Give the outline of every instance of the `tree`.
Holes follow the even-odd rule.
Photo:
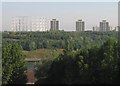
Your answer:
[[[113,39],[110,39],[104,43],[101,47],[95,46],[89,49],[85,48],[86,49],[81,49],[77,51],[75,51],[71,48],[68,47],[65,51],[66,51],[53,61],[52,65],[51,66],[48,74],[48,78],[46,81],[47,83],[56,84],[91,84],[120,84],[119,81],[120,62],[119,51],[120,45],[119,47],[117,41]]]
[[[3,43],[2,50],[2,72],[3,70],[2,74],[3,84],[17,83],[21,83],[19,82],[24,83],[25,81],[25,77],[24,80],[18,81],[17,82],[18,78],[20,80],[19,78],[23,77],[23,74],[25,70],[25,65],[24,60],[23,56],[24,57],[22,54],[22,53],[21,49],[22,50],[21,46],[17,45],[19,44],[13,43],[7,42],[9,43]]]
[[[36,43],[34,41],[30,41],[29,46],[29,50],[35,50],[37,47]]]

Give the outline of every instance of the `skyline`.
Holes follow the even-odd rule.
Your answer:
[[[3,26],[4,30],[8,30],[10,23],[11,19],[9,18],[16,16],[38,16],[48,18],[46,19],[50,20],[54,18],[58,19],[60,22],[60,29],[63,29],[67,31],[75,30],[75,22],[78,19],[83,19],[86,23],[86,28],[84,29],[91,30],[93,26],[98,26],[100,21],[104,19],[108,21],[112,27],[114,27],[118,25],[118,11],[117,13],[118,7],[118,3],[116,2],[78,2],[80,3],[76,2],[44,2],[46,3],[41,2],[37,3],[35,2],[29,3],[31,2],[14,2],[8,3],[10,2],[4,2],[3,5]]]
[[[48,21],[46,21],[46,18],[42,18],[37,16],[38,17],[34,17],[20,16],[15,16],[17,17],[13,17],[12,20],[11,27],[12,25],[11,30],[12,31],[51,31],[62,30],[60,29],[59,28],[59,20],[55,19],[53,19],[50,21],[49,22],[50,28],[48,28]],[[105,21],[107,20],[101,20],[103,21],[99,22],[99,26],[94,27],[94,25],[91,31],[108,31],[117,30],[118,26],[114,27],[115,28],[111,27],[110,28],[109,22]],[[76,31],[88,31],[86,30],[85,29],[85,22],[81,20],[83,19],[78,19],[76,22]],[[65,31],[64,28],[63,30]]]

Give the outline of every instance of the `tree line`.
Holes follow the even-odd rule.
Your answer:
[[[59,49],[62,48],[62,49],[66,47],[67,41],[65,40],[69,40],[72,44],[73,48],[77,50],[78,49],[86,47],[90,47],[89,48],[93,45],[97,45],[96,44],[99,46],[103,44],[106,40],[112,37],[112,38],[116,38],[117,40],[118,32],[113,32],[115,31],[109,32],[88,32],[90,31],[82,32],[70,32],[58,31],[54,32],[50,31],[52,32],[3,32],[3,41],[10,41],[15,42],[22,46],[23,50],[31,51],[34,50],[42,48],[52,49],[55,48]]]
[[[27,79],[26,78],[25,74],[23,73],[26,71],[26,67],[24,59],[25,57],[22,52],[22,48],[19,44],[11,42],[4,42],[2,45],[2,83],[3,85],[10,84],[25,84]]]
[[[113,39],[109,39],[102,45],[100,47],[96,46],[93,47],[88,49],[86,48],[78,50],[77,51],[73,49],[72,48],[71,44],[69,42],[64,52],[63,54],[62,54],[57,58],[53,61],[49,69],[47,78],[42,82],[39,83],[42,84],[66,84],[70,85],[75,84],[120,84],[120,76],[119,78],[120,72],[120,44],[117,40]],[[39,82],[39,81],[35,83],[38,84]]]
[[[42,81],[37,80],[36,85],[37,83],[44,84],[70,84],[68,85],[75,84],[120,84],[120,77],[119,79],[120,71],[120,43],[117,38],[118,36],[117,32],[104,32],[106,33],[100,32],[82,32],[78,33],[74,32],[26,32],[5,32],[3,33],[2,54],[2,67],[3,73],[2,71],[3,84],[24,83],[26,83],[26,78],[24,74],[26,68],[25,64],[26,65],[24,61],[25,57],[22,52],[22,50],[33,50],[41,48],[62,48],[64,49],[63,53],[53,60],[54,59],[49,59],[42,63],[42,65],[38,65],[38,69],[36,71],[36,75],[38,78],[43,77],[47,77]],[[58,43],[63,42],[63,45]],[[51,43],[49,42],[52,41]],[[54,46],[52,45],[55,44]]]

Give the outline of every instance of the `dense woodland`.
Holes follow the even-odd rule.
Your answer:
[[[42,48],[49,49],[63,49],[63,53],[54,59],[49,59],[41,63],[36,64],[36,76],[39,80],[35,83],[38,84],[70,84],[68,85],[75,84],[120,84],[120,77],[119,79],[120,73],[120,49],[119,36],[118,32],[113,32],[115,31],[109,32],[92,32],[88,31],[84,32],[68,32],[60,31],[56,32],[3,32],[2,37],[3,42],[2,51],[3,53],[2,60],[5,64],[2,64],[3,68],[3,83],[6,84],[13,83],[18,83],[19,80],[22,84],[26,82],[26,78],[24,75],[24,71],[26,70],[25,63],[23,59],[27,57],[21,52],[22,50],[31,51],[38,49],[44,49]],[[41,77],[45,77],[44,80],[41,80]]]
[[[117,41],[118,33],[119,32],[93,32],[89,31],[83,32],[70,32],[59,31],[55,32],[4,32],[2,36],[3,36],[3,42],[6,41],[11,41],[17,43],[22,46],[23,50],[25,50],[29,51],[38,49],[43,48],[51,49],[55,48],[59,48],[64,49],[66,46],[67,41],[70,41],[73,47],[73,49],[78,50],[76,49],[85,48],[83,47],[89,48],[95,45],[99,46],[109,39],[110,38],[115,38]]]
[[[120,49],[120,43],[118,43],[116,42],[118,41],[111,39],[106,42],[100,47],[98,47],[96,46],[89,49],[81,49],[77,51],[71,50],[72,46],[71,49],[68,45],[68,48],[63,52],[65,53],[59,56],[59,57],[54,60],[48,73],[48,77],[46,80],[46,82],[50,83],[59,84],[94,84],[120,84]]]
[[[5,84],[14,84],[16,83],[20,84],[20,83],[22,84],[26,82],[26,75],[25,77],[24,72],[26,69],[24,58],[24,55],[22,53],[22,47],[16,43],[10,42],[6,42],[2,44],[2,83]]]

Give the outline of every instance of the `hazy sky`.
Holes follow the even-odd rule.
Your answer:
[[[118,2],[120,0],[0,0],[3,2]]]
[[[92,29],[93,26],[98,26],[100,21],[102,21],[102,19],[106,19],[109,23],[110,21],[110,26],[114,27],[118,25],[118,3],[116,2],[3,2],[2,5],[3,23],[3,29],[6,30],[10,30],[10,27],[11,17],[16,16],[38,16],[47,18],[49,21],[54,18],[58,19],[60,22],[60,29],[63,29],[68,31],[75,30],[75,21],[79,19],[83,19],[85,21],[86,29],[86,30],[91,29]]]

